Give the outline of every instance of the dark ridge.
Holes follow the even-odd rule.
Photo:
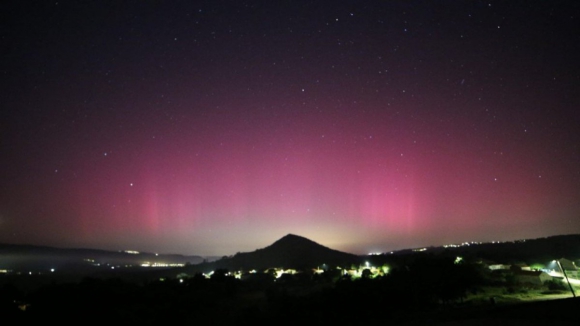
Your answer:
[[[108,264],[113,265],[134,265],[138,266],[145,262],[184,263],[196,264],[203,262],[203,257],[197,256],[187,256],[175,254],[158,254],[146,252],[141,252],[138,254],[132,254],[122,251],[110,251],[98,249],[60,248],[44,246],[5,244],[0,244],[0,269],[5,269],[17,271],[46,271],[54,268],[60,270],[64,269],[77,271],[84,270],[88,270],[92,271],[96,270],[95,264],[99,264],[103,268]]]
[[[550,261],[554,259],[565,258],[574,260],[580,258],[578,248],[580,248],[580,234],[571,234],[567,235],[559,235],[533,239],[525,239],[492,243],[470,244],[472,245],[452,248],[451,247],[445,248],[441,246],[437,247],[430,247],[423,253],[446,253],[470,257],[475,257],[497,262],[511,263],[520,261],[533,262],[541,262]],[[412,249],[407,249],[401,251],[395,252],[395,255],[408,254],[413,254]]]

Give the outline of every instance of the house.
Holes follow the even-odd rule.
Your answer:
[[[510,269],[513,270],[519,270],[530,271],[532,270],[531,267],[524,263],[515,263],[517,264],[513,264]]]
[[[515,277],[516,282],[521,283],[525,283],[538,285],[542,285],[544,282],[552,280],[552,276],[551,276],[546,273],[542,271],[515,270],[512,271]]]
[[[511,266],[512,265],[500,264],[492,264],[494,265],[489,265],[488,268],[493,271],[496,270],[509,270]]]
[[[559,261],[561,268],[565,271],[567,276],[570,277],[575,278],[579,278],[579,269],[573,261],[564,258],[560,258]]]
[[[567,271],[569,270],[572,271],[578,270],[578,268],[574,262],[570,260],[563,258],[562,258],[558,260],[563,269]]]

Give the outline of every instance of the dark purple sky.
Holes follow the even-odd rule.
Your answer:
[[[15,1],[1,5],[0,33],[2,45],[0,66],[2,107],[0,115],[0,242],[213,255],[222,255],[264,247],[288,233],[299,234],[330,247],[355,254],[468,241],[510,240],[580,232],[580,6],[577,1],[190,1]]]

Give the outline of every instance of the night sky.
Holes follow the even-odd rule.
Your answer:
[[[361,254],[468,241],[514,240],[580,232],[580,3],[576,1],[29,1],[11,1],[1,5],[0,242],[58,246],[211,255],[227,255],[262,248],[291,232],[336,249]]]

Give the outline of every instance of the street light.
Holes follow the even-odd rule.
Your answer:
[[[573,295],[573,297],[577,297],[575,295],[575,293],[570,283],[566,273],[564,269],[563,269],[559,260],[556,260],[556,262],[564,275],[566,280]]]

